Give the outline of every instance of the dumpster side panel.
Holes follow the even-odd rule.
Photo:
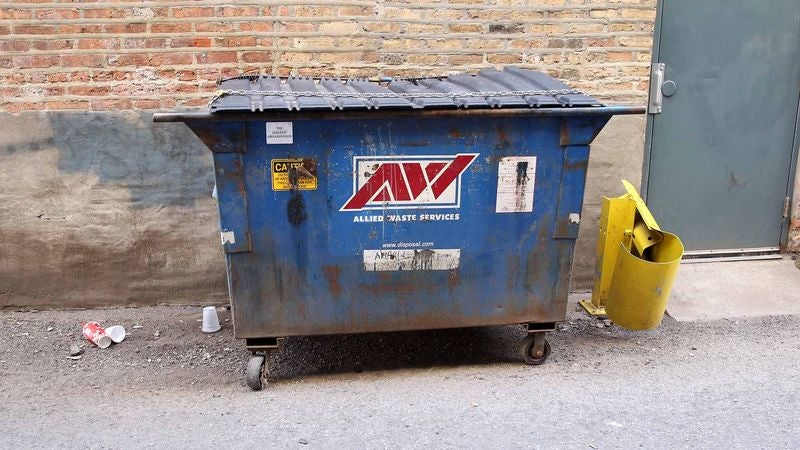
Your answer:
[[[558,233],[563,222],[569,231],[579,218],[589,141],[595,133],[573,133],[568,145],[562,144],[564,125],[559,117],[538,118],[518,117],[497,119],[485,117],[419,119],[393,118],[386,113],[379,119],[293,121],[292,138],[268,145],[268,126],[263,122],[246,122],[246,152],[241,154],[252,251],[227,254],[236,336],[246,338],[440,328],[536,322],[555,322],[564,320],[575,233]],[[314,173],[316,180],[303,178],[302,172]],[[227,207],[220,206],[223,224]]]

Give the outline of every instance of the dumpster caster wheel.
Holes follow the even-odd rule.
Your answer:
[[[268,373],[267,360],[265,355],[257,354],[253,354],[248,361],[245,376],[246,374],[246,383],[252,390],[257,391],[266,386]]]
[[[539,365],[544,363],[551,353],[551,347],[549,343],[546,339],[544,333],[532,333],[525,338],[521,346],[521,350],[524,361],[528,364],[533,365]]]

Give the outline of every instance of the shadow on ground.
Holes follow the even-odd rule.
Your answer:
[[[275,380],[289,379],[303,376],[404,369],[516,362],[522,363],[519,348],[526,333],[522,326],[505,326],[404,332],[322,336],[289,338],[284,341],[279,351],[273,353],[270,358],[271,378]]]

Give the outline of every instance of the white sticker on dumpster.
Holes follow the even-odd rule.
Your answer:
[[[427,248],[421,249],[363,250],[363,263],[365,271],[426,271],[453,270],[458,268],[460,263],[460,249],[432,249]]]
[[[223,231],[220,233],[221,237],[221,241],[222,245],[229,244],[235,244],[236,242],[235,235],[234,231]]]
[[[502,157],[499,163],[496,205],[496,213],[532,212],[533,208],[536,162],[536,156],[515,156],[513,157]]]
[[[292,122],[266,122],[266,144],[293,144],[293,129]]]

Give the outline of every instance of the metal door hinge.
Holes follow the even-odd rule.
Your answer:
[[[661,88],[664,81],[665,67],[665,63],[653,63],[651,66],[650,82],[649,91],[648,114],[659,114],[662,112],[663,94]]]
[[[785,197],[784,202],[783,209],[783,213],[782,217],[784,218],[788,218],[790,213],[790,197]]]

